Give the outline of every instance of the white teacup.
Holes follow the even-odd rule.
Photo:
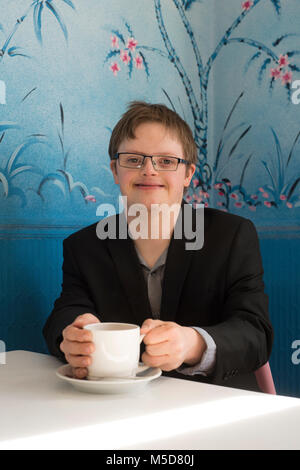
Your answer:
[[[95,347],[95,351],[91,354],[92,362],[88,369],[88,380],[94,380],[103,377],[135,377],[138,366],[140,353],[140,344],[145,335],[140,335],[140,327],[137,325],[124,323],[108,322],[103,322],[85,325],[84,328],[92,332],[93,340]]]

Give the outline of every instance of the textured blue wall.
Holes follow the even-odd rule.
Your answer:
[[[299,0],[246,0],[141,0],[129,3],[118,0],[42,0],[0,0],[0,283],[0,339],[4,340],[8,349],[24,349],[47,352],[40,330],[60,291],[62,255],[62,239],[79,228],[97,220],[96,209],[101,202],[116,203],[119,193],[110,173],[107,149],[111,131],[130,100],[139,99],[164,103],[173,108],[191,125],[198,148],[199,164],[188,197],[191,203],[203,202],[208,206],[236,213],[251,219],[259,231],[265,271],[265,281],[270,300],[270,311],[275,330],[275,345],[270,361],[279,393],[300,396],[300,365],[292,362],[292,343],[300,338],[299,303],[299,225],[300,220],[299,105],[293,104],[293,82],[300,79]]]

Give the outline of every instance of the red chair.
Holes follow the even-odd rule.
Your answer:
[[[269,362],[268,362],[256,371],[255,372],[256,379],[259,387],[263,393],[273,394],[276,395],[276,391],[272,376],[271,370],[270,367]]]

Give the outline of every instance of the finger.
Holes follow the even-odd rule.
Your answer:
[[[91,364],[91,358],[88,356],[82,356],[78,355],[66,354],[65,357],[69,364],[73,367],[78,367],[82,368],[87,367]]]
[[[148,319],[146,319],[143,323],[141,327],[141,331],[140,332],[141,334],[145,334],[154,328],[163,324],[164,324],[164,322],[160,320]]]
[[[91,342],[93,338],[92,336],[92,332],[72,325],[67,326],[63,331],[63,337],[64,339],[69,341],[86,342]]]
[[[143,340],[145,344],[145,345],[152,344],[162,343],[166,341],[169,341],[172,336],[171,329],[169,325],[168,325],[164,322],[161,323],[163,324],[158,325],[147,332]]]
[[[86,342],[70,341],[66,339],[63,343],[63,352],[68,353],[66,354],[81,355],[87,355],[92,354],[95,350],[95,346],[93,342]]]
[[[149,355],[147,352],[144,352],[141,358],[143,363],[148,366],[151,367],[157,367],[162,368],[167,364],[170,362],[170,356],[168,355],[154,356]]]
[[[83,328],[83,326],[93,323],[100,323],[100,322],[99,318],[94,315],[90,313],[86,313],[77,317],[73,323],[73,325],[79,327],[79,328]]]
[[[72,368],[73,377],[80,379],[81,379],[85,378],[88,374],[88,372],[87,368]]]
[[[171,349],[171,345],[169,341],[165,341],[165,342],[154,344],[146,345],[145,352],[151,356],[163,356],[168,355],[169,357],[172,353]]]

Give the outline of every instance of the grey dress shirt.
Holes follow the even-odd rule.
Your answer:
[[[143,272],[148,291],[148,296],[152,313],[154,319],[160,319],[160,308],[162,292],[162,286],[168,249],[168,246],[157,260],[151,270],[134,244]],[[200,333],[206,343],[207,348],[200,362],[193,366],[188,367],[183,365],[176,369],[179,372],[186,375],[192,375],[199,374],[207,376],[213,371],[216,359],[216,344],[212,338],[204,329],[197,327],[192,327]]]

